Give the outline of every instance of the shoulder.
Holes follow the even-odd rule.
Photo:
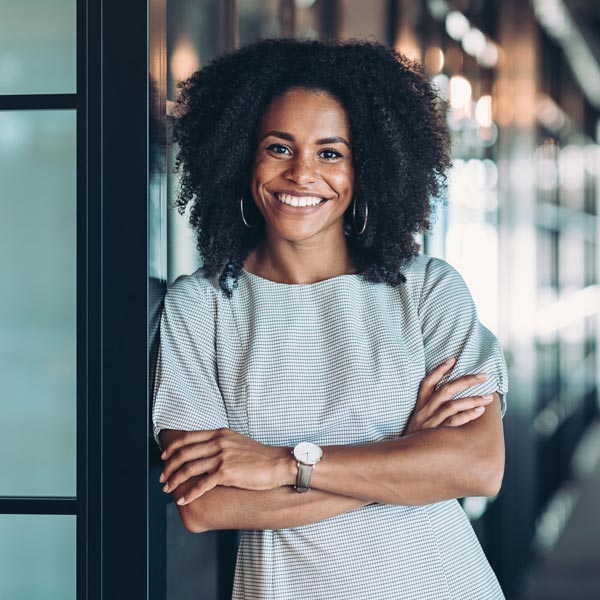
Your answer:
[[[427,254],[421,254],[409,260],[402,270],[405,275],[416,281],[424,281],[436,276],[451,275],[458,274],[458,271],[449,263],[443,259]]]
[[[167,308],[171,307],[183,309],[189,309],[193,308],[197,311],[206,311],[216,306],[218,295],[218,288],[217,283],[214,279],[206,277],[200,268],[190,274],[181,274],[168,286],[164,301]]]
[[[409,262],[402,271],[406,278],[406,284],[410,294],[419,309],[429,300],[439,296],[446,297],[449,293],[461,291],[461,293],[468,292],[468,288],[462,276],[455,267],[445,260],[428,254],[420,254]]]

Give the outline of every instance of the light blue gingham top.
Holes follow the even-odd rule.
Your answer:
[[[479,321],[473,299],[461,275],[445,260],[421,254],[402,269],[408,281],[398,287],[365,281],[359,274],[344,274],[312,284],[279,284],[243,270],[231,298],[227,298],[214,279],[204,277],[200,271],[178,277],[167,291],[160,326],[160,340],[153,400],[153,421],[155,437],[161,429],[196,430],[229,427],[266,445],[292,445],[305,440],[321,445],[360,444],[400,437],[414,408],[420,383],[430,370],[452,356],[458,357],[456,365],[440,384],[468,373],[488,372],[487,380],[453,396],[457,398],[498,391],[505,416],[508,378],[504,354],[496,337]],[[374,503],[313,524],[277,530],[242,530],[232,599],[245,600],[500,600],[505,598],[468,519],[457,499],[418,506],[404,506]]]

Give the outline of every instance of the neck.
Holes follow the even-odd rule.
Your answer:
[[[270,241],[267,236],[262,244],[253,250],[244,262],[244,268],[250,272],[271,280],[283,283],[296,284],[315,283],[338,275],[356,273],[356,268],[350,256],[345,236],[340,243],[325,245],[308,241],[297,243],[281,239],[277,242]]]

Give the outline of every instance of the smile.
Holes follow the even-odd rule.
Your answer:
[[[311,207],[323,203],[328,200],[325,198],[316,197],[308,196],[296,196],[288,194],[281,193],[275,193],[274,196],[282,203],[290,206],[299,207]]]

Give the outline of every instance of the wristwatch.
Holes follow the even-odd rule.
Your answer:
[[[298,469],[297,482],[295,487],[296,491],[302,493],[307,492],[310,488],[310,480],[314,466],[320,461],[323,455],[322,449],[318,446],[310,442],[301,442],[295,446],[292,452],[297,462]]]

